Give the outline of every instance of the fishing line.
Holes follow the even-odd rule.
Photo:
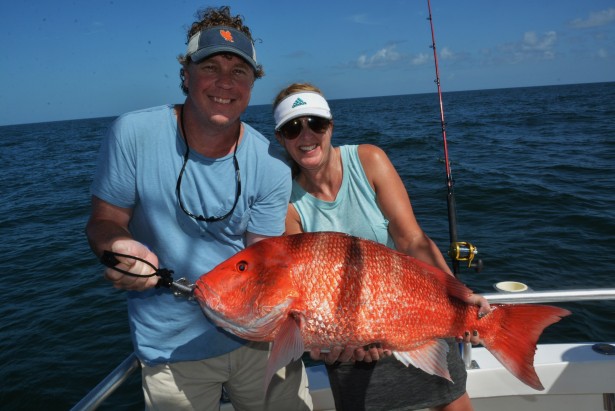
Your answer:
[[[477,253],[476,247],[469,243],[458,241],[457,230],[456,205],[454,193],[454,182],[450,165],[446,132],[446,127],[438,61],[435,38],[435,34],[431,9],[430,0],[427,0],[428,10],[429,15],[428,19],[430,23],[432,43],[430,47],[433,49],[436,79],[434,81],[437,86],[439,100],[440,118],[444,155],[444,159],[446,174],[447,198],[450,248],[448,253],[451,258],[454,276],[458,276],[459,270],[459,261],[468,261],[468,267],[472,266],[472,261]],[[478,270],[481,265],[480,260],[476,266]]]

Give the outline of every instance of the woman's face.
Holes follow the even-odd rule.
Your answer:
[[[310,170],[316,170],[324,166],[329,160],[332,151],[331,140],[333,129],[333,121],[321,117],[311,116],[306,116],[293,119],[286,123],[275,133],[278,140],[301,169]]]

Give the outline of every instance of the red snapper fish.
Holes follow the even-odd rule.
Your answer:
[[[544,390],[533,366],[536,343],[544,329],[571,313],[563,308],[541,305],[492,305],[492,311],[483,318],[478,318],[479,307],[463,301],[472,291],[452,276],[434,267],[378,243],[340,233],[318,232],[270,238],[260,241],[241,251],[199,278],[195,286],[195,296],[207,316],[218,326],[246,340],[273,342],[267,369],[266,387],[275,372],[312,348],[329,349],[335,346],[362,346],[379,343],[407,366],[412,365],[432,374],[451,380],[446,359],[448,347],[444,339],[461,335],[466,330],[478,330],[483,345],[516,377],[534,389]]]

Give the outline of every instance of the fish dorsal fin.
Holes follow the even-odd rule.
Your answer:
[[[265,393],[275,373],[293,361],[301,358],[305,350],[300,328],[298,321],[290,314],[282,324],[273,342],[267,366],[265,381]]]
[[[473,291],[466,286],[460,281],[452,275],[445,272],[435,267],[429,265],[421,261],[417,260],[415,261],[422,265],[427,267],[430,274],[440,283],[446,288],[447,294],[451,296],[459,299],[463,301],[467,301],[468,297],[473,294]]]
[[[451,296],[455,297],[465,302],[467,302],[469,296],[473,295],[473,291],[463,284],[463,283],[453,276],[443,272],[443,274],[445,277],[445,282],[447,289],[447,293]]]
[[[394,356],[406,366],[412,365],[422,370],[431,375],[437,375],[453,382],[449,373],[447,363],[447,356],[449,347],[445,340],[439,339],[430,341],[414,350],[403,352],[393,352]]]

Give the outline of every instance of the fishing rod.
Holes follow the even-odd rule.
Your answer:
[[[448,152],[448,147],[446,135],[446,127],[438,62],[433,21],[430,4],[430,0],[427,0],[432,41],[431,47],[433,50],[436,77],[435,82],[437,86],[439,101],[441,130],[443,139],[444,159],[446,174],[447,200],[449,231],[449,239],[450,245],[448,254],[451,259],[454,275],[458,276],[461,261],[466,261],[469,267],[474,267],[479,271],[483,264],[480,260],[473,264],[472,262],[477,253],[476,247],[468,242],[459,242],[457,234],[456,204],[454,193],[454,182],[451,170]]]

